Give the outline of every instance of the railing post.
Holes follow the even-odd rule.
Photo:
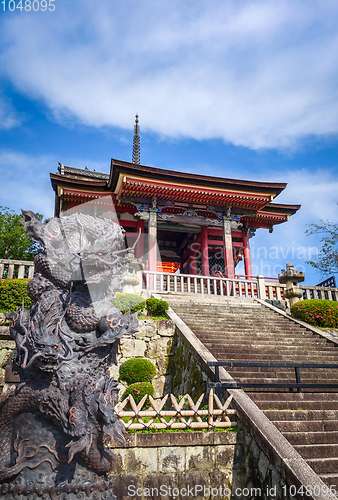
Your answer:
[[[34,265],[30,265],[32,266],[29,266],[28,279],[32,279],[34,275]]]
[[[20,265],[19,267],[18,274],[18,279],[23,279],[24,277],[25,267],[24,265]]]
[[[0,279],[2,279],[4,271],[4,264],[2,263],[0,263]]]
[[[12,278],[13,280],[14,272],[14,264],[9,264],[8,270],[8,274],[7,278],[11,280]]]
[[[219,382],[219,366],[216,365],[215,368],[215,372],[216,382]],[[219,385],[216,385],[216,394],[219,399],[220,399],[221,395],[221,389]]]
[[[296,380],[297,384],[301,384],[300,372],[299,367],[295,367]],[[296,390],[298,390],[298,393],[302,393],[302,389],[300,387]]]
[[[257,294],[259,299],[265,300],[266,298],[266,292],[264,276],[260,275],[258,276],[257,277]]]

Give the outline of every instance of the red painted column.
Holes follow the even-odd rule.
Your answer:
[[[208,246],[208,228],[206,227],[202,227],[201,232],[201,257],[202,275],[205,276],[209,276],[210,274],[209,267]]]
[[[231,220],[224,217],[223,222],[223,249],[224,255],[225,273],[225,277],[230,278],[234,278],[234,267],[233,250],[232,246],[231,225]]]
[[[252,271],[251,256],[249,242],[249,236],[244,233],[243,232],[242,242],[243,240],[244,254],[244,260],[245,274],[247,279],[251,279],[252,275]]]

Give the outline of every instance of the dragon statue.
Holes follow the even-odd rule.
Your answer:
[[[135,333],[138,327],[137,313],[124,315],[111,304],[121,284],[123,268],[126,264],[126,253],[123,229],[112,221],[79,214],[50,219],[42,223],[37,215],[30,211],[22,211],[25,217],[24,228],[34,241],[40,244],[42,248],[35,258],[35,276],[28,284],[28,295],[34,301],[29,311],[22,307],[6,316],[10,321],[10,333],[16,344],[16,357],[13,361],[13,372],[20,375],[20,383],[0,398],[0,498],[6,500],[35,500],[116,499],[112,489],[112,478],[106,477],[114,465],[114,456],[107,446],[111,439],[125,445],[123,422],[117,420],[114,410],[118,397],[117,383],[106,375],[107,369],[114,363],[120,338]]]

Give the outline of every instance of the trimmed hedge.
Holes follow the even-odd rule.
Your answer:
[[[334,301],[319,299],[312,299],[310,300],[305,300],[297,302],[291,306],[291,312],[293,316],[317,327],[328,328],[334,328],[338,327],[338,302]]]
[[[154,298],[150,298],[146,300],[139,296],[135,294],[121,293],[116,293],[116,297],[113,301],[113,305],[117,308],[123,313],[130,311],[130,313],[147,309],[148,315],[154,317],[160,317],[165,316],[168,309],[169,305],[166,301],[159,299]]]
[[[149,298],[146,302],[146,307],[149,315],[152,316],[164,316],[169,307],[169,305],[166,301],[159,299],[153,298]]]
[[[151,379],[155,376],[157,372],[156,368],[149,360],[141,358],[132,358],[134,359],[129,359],[122,364],[119,369],[119,379],[125,381],[129,384],[133,384],[137,382],[151,382]]]
[[[145,299],[140,296],[135,294],[125,293],[121,293],[117,292],[115,297],[113,301],[113,305],[122,312],[124,313],[130,310],[131,314],[137,311],[142,310],[146,307],[146,303]]]
[[[18,308],[22,306],[22,301],[24,301],[24,305],[25,309],[29,309],[30,305],[32,304],[32,300],[30,298],[27,294],[27,287],[28,279],[15,279],[11,280],[5,279],[7,280],[0,280],[0,310],[4,310],[7,312],[13,312]]]
[[[131,394],[137,405],[145,395],[149,395],[153,396],[154,392],[154,388],[150,382],[136,382],[138,383],[131,384],[124,392],[122,396],[122,401],[128,397],[130,393]],[[147,409],[150,405],[149,398],[148,397],[142,408]]]

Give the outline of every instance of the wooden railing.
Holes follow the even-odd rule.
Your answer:
[[[149,396],[145,395],[137,406],[131,394],[123,401],[117,404],[115,409],[118,419],[123,421],[126,429],[150,430],[150,428],[163,429],[207,429],[233,427],[237,426],[237,422],[229,419],[229,415],[237,415],[236,409],[228,409],[233,397],[229,396],[223,405],[220,400],[211,388],[209,395],[207,408],[199,409],[205,395],[203,393],[195,404],[190,396],[186,395],[179,401],[170,393],[172,409],[166,410],[162,410],[168,399],[168,394],[161,401],[157,402],[149,395],[151,409],[141,410]],[[129,402],[131,409],[130,411],[123,410]]]
[[[5,259],[0,259],[0,279],[11,279],[16,278],[20,279],[25,278],[32,279],[34,272],[34,262],[32,261],[11,260]]]
[[[235,278],[234,279],[214,276],[207,276],[183,274],[175,274],[159,272],[143,271],[143,288],[149,291],[161,293],[169,292],[205,295],[214,295],[234,297],[270,299],[283,300],[283,290],[286,286],[275,281],[267,282],[263,276],[251,279]]]

